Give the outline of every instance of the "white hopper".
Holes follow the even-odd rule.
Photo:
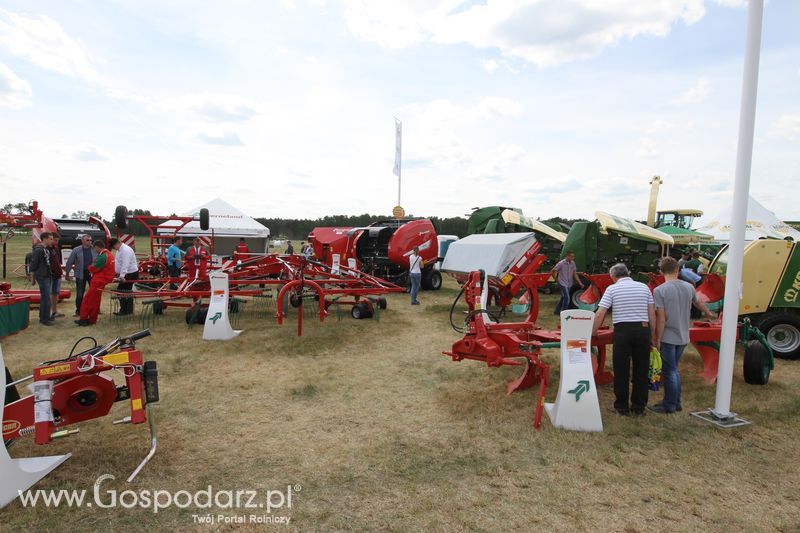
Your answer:
[[[445,272],[458,273],[467,273],[477,270],[483,270],[490,276],[501,278],[515,263],[536,241],[535,233],[500,233],[498,234],[475,234],[451,243],[447,251],[441,270]]]

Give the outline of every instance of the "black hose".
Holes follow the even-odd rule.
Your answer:
[[[458,333],[463,334],[464,332],[463,328],[460,328],[455,325],[453,321],[453,314],[456,305],[459,300],[464,292],[464,285],[462,285],[459,293],[454,300],[451,306],[449,314],[449,318],[450,324],[454,331]]]

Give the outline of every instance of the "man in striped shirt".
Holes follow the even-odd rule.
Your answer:
[[[648,388],[649,354],[655,334],[655,315],[653,295],[647,285],[632,280],[626,266],[620,263],[611,267],[609,273],[614,283],[608,287],[602,297],[595,317],[593,335],[601,326],[609,309],[613,309],[612,313],[614,329],[613,354],[614,387],[615,397],[614,408],[621,415],[635,414],[643,415],[648,399]],[[632,390],[628,385],[632,381]]]

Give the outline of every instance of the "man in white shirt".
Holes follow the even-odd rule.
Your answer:
[[[421,303],[417,300],[417,296],[420,287],[422,274],[421,270],[424,265],[424,260],[419,255],[419,248],[415,246],[409,258],[409,272],[411,284],[411,305],[418,305]]]
[[[110,246],[115,252],[115,274],[118,282],[117,291],[130,291],[133,286],[133,281],[137,280],[139,276],[138,269],[138,262],[136,258],[135,253],[131,247],[117,239],[113,238],[108,241]],[[120,298],[120,310],[114,314],[121,316],[133,313],[133,298]]]
[[[609,272],[614,284],[606,289],[598,305],[593,330],[594,335],[602,324],[609,309],[611,308],[614,326],[613,353],[614,387],[615,396],[614,409],[622,416],[630,414],[643,415],[648,399],[649,382],[648,378],[650,349],[653,344],[655,336],[655,318],[654,299],[647,285],[631,279],[627,267],[622,263],[612,266]]]

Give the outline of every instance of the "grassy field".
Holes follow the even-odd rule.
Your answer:
[[[421,294],[422,306],[411,307],[405,294],[389,297],[389,308],[376,320],[308,321],[305,336],[297,338],[293,320],[280,328],[273,319],[243,318],[241,337],[228,342],[202,342],[200,328],[188,329],[179,313],[169,312],[139,348],[160,366],[161,401],[155,408],[159,431],[159,451],[131,488],[198,491],[212,485],[215,490],[278,490],[297,485],[291,507],[274,513],[291,517],[291,530],[597,530],[620,531],[673,530],[724,531],[800,531],[800,389],[800,362],[778,361],[768,387],[745,385],[737,357],[732,406],[754,425],[726,432],[699,423],[687,412],[712,406],[715,392],[697,376],[702,363],[691,348],[683,360],[684,412],[623,419],[609,412],[613,395],[610,385],[599,390],[605,429],[603,434],[584,434],[554,429],[545,418],[539,431],[532,428],[533,391],[505,396],[505,385],[518,371],[510,368],[490,369],[477,362],[454,363],[440,353],[459,337],[448,325],[447,308],[457,291],[450,281],[441,292]],[[124,480],[147,451],[147,427],[110,424],[126,414],[127,406],[118,403],[109,417],[82,424],[80,434],[41,448],[26,440],[10,448],[14,457],[72,452],[73,457],[36,486],[51,489],[92,489],[93,481],[105,473],[117,476],[102,488],[128,490]],[[209,530],[192,519],[207,510],[170,508],[157,513],[139,509],[29,509],[16,501],[0,512],[1,530]],[[6,362],[15,376],[27,375],[36,362],[66,355],[74,341],[88,330],[75,327],[70,316],[51,329],[33,322],[29,329],[2,341]],[[113,325],[106,304],[99,325],[89,331],[101,341],[138,327]],[[552,377],[548,400],[554,398],[558,383],[557,352],[546,350]],[[18,256],[28,244],[23,236],[11,241]],[[542,308],[551,310],[555,299],[545,296]],[[553,316],[545,312],[542,325],[554,326]],[[212,511],[216,514],[252,514],[246,511]]]

